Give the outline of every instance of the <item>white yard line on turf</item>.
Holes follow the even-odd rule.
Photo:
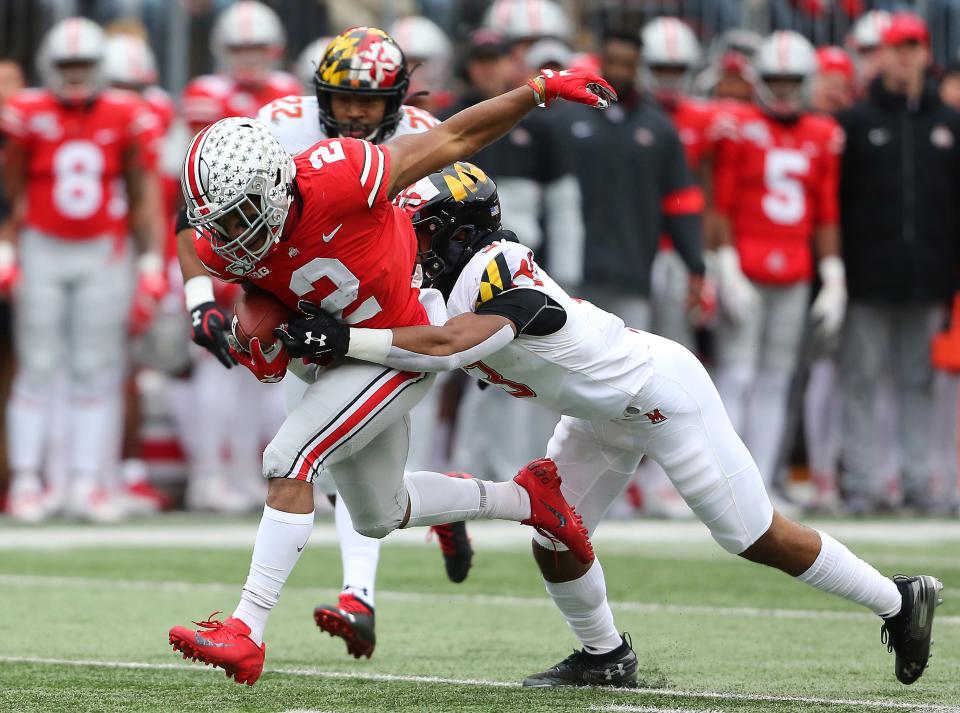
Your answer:
[[[202,524],[178,519],[175,523],[166,523],[162,519],[152,523],[119,526],[63,525],[32,527],[0,527],[0,550],[68,549],[102,547],[132,547],[143,548],[166,547],[250,549],[257,531],[257,522],[252,519],[246,524]],[[906,545],[930,542],[960,542],[960,522],[939,521],[837,522],[811,523],[842,541]],[[633,521],[604,521],[593,538],[596,545],[614,551],[621,551],[633,545],[678,545],[695,543],[715,547],[705,526],[695,521]],[[474,521],[469,524],[471,538],[478,548],[529,550],[530,529],[515,523],[504,522]],[[383,541],[386,546],[425,546],[426,532],[423,528],[395,531]],[[317,522],[311,537],[311,544],[336,544],[336,530],[332,522]]]
[[[688,691],[669,689],[616,689],[615,693],[622,695],[646,695],[668,697],[717,700],[768,702],[777,703],[790,702],[825,705],[840,705],[881,709],[928,711],[936,713],[960,713],[960,708],[946,705],[882,700],[841,699],[801,696],[790,696],[702,691]],[[459,679],[429,676],[327,671],[309,668],[279,668],[263,670],[265,674],[275,674],[318,678],[383,682],[420,683],[501,688],[520,688],[519,682],[475,679]],[[21,656],[0,656],[0,662],[55,666],[98,667],[102,668],[148,670],[171,670],[205,672],[207,668],[189,664],[110,661],[83,659],[62,659]]]
[[[729,607],[649,603],[630,601],[610,601],[615,610],[648,613],[665,613],[682,615],[731,616],[754,618],[847,621],[877,621],[875,616],[865,612],[747,607]],[[0,574],[0,585],[21,587],[56,588],[67,586],[78,588],[103,588],[142,591],[169,591],[178,592],[201,591],[235,591],[239,586],[235,583],[213,582],[203,583],[58,576],[6,574]],[[431,601],[438,604],[453,603],[498,606],[515,606],[539,608],[553,608],[553,603],[548,598],[474,594],[411,592],[378,590],[377,596],[382,600],[404,603]],[[306,587],[286,586],[283,591],[307,591],[322,595],[336,596],[340,590]],[[937,625],[960,625],[960,616],[937,616]]]
[[[696,709],[664,708],[656,706],[638,706],[615,704],[603,704],[590,706],[589,710],[598,711],[605,713],[724,713],[717,709]]]

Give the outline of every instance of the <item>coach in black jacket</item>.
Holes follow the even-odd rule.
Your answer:
[[[838,116],[847,136],[840,185],[841,228],[850,302],[843,333],[840,356],[841,377],[845,390],[842,451],[843,487],[849,507],[855,512],[869,512],[882,502],[884,485],[872,462],[874,397],[877,382],[888,363],[893,373],[905,503],[928,510],[947,495],[932,492],[928,459],[932,369],[929,343],[942,318],[942,307],[956,289],[955,280],[960,224],[960,115],[942,103],[936,90],[925,78],[930,59],[927,27],[915,15],[897,14],[884,36],[880,76],[870,85],[868,98]]]

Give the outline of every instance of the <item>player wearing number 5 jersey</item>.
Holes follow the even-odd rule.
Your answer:
[[[197,240],[181,247],[181,262],[187,281],[205,272],[252,283],[308,316],[322,308],[351,324],[365,327],[426,325],[431,320],[411,282],[417,250],[415,234],[404,213],[389,202],[406,186],[498,139],[534,107],[561,98],[603,108],[617,98],[606,82],[587,70],[546,71],[523,87],[471,107],[422,134],[399,137],[382,146],[351,138],[326,139],[292,160],[260,122],[236,118],[221,120],[196,136],[187,153],[182,180],[190,222],[197,227]],[[328,469],[359,533],[378,538],[401,526],[427,526],[476,518],[514,519],[540,528],[566,544],[584,561],[592,560],[592,549],[573,510],[559,495],[559,480],[547,469],[529,468],[505,484],[462,479],[427,472],[403,473],[409,440],[407,412],[424,394],[432,379],[428,374],[346,363],[306,375],[312,382],[264,453],[263,473],[268,480],[267,500],[254,548],[250,572],[233,618],[205,621],[198,632],[179,626],[170,630],[170,643],[186,655],[223,668],[239,682],[254,683],[262,671],[264,652],[262,640],[266,619],[313,529],[313,480]],[[276,380],[284,374],[289,360],[308,356],[323,338],[305,330],[298,346],[264,350],[254,338],[247,354],[234,350],[235,357],[263,380]],[[365,81],[382,48],[372,44],[364,53],[344,59],[337,69]],[[435,304],[434,322],[445,320],[442,304]],[[303,319],[289,325],[296,332]]]
[[[823,285],[811,311],[821,338],[832,338],[840,327],[846,304],[844,267],[839,257],[837,192],[839,156],[843,146],[843,132],[831,118],[807,111],[804,104],[816,64],[815,51],[806,39],[794,32],[776,32],[765,41],[756,59],[758,105],[745,109],[730,123],[734,133],[721,143],[716,160],[715,201],[720,230],[716,259],[721,317],[717,330],[717,385],[731,420],[750,449],[769,484],[775,477],[785,418],[787,393],[805,329],[815,254],[819,257],[819,272]]]
[[[828,535],[790,521],[772,508],[756,464],[733,428],[706,370],[688,350],[666,338],[627,328],[619,317],[566,294],[537,264],[532,253],[508,231],[499,230],[499,207],[493,182],[471,164],[457,164],[420,181],[402,195],[410,202],[425,278],[445,296],[450,319],[445,325],[377,330],[349,327],[322,313],[306,325],[320,341],[312,346],[313,356],[360,358],[395,368],[435,371],[461,368],[517,398],[539,403],[562,416],[538,467],[560,472],[563,493],[578,509],[590,531],[597,527],[607,509],[626,485],[644,454],[664,468],[681,495],[725,551],[781,570],[815,588],[863,605],[883,618],[881,638],[896,655],[895,674],[906,685],[920,678],[929,657],[933,619],[942,584],[930,575],[888,579]],[[537,534],[533,549],[548,591],[584,647],[554,666],[523,681],[525,686],[637,686],[638,661],[629,640],[618,633],[606,598],[605,577],[598,561],[584,563]],[[299,343],[302,329],[294,324],[280,335],[292,347]]]
[[[22,91],[3,108],[2,127],[9,139],[5,176],[8,196],[17,209],[2,227],[0,260],[6,268],[13,260],[16,239],[20,277],[15,299],[18,370],[8,406],[8,452],[13,475],[10,506],[14,515],[27,520],[41,519],[45,513],[38,477],[47,444],[50,401],[64,367],[69,371],[69,460],[72,491],[67,501],[84,515],[107,520],[119,514],[105,498],[99,481],[113,416],[112,401],[119,398],[127,319],[134,279],[127,234],[132,230],[140,249],[139,274],[141,287],[152,285],[159,291],[164,283],[160,255],[163,223],[151,141],[156,137],[156,120],[136,94],[104,89],[102,30],[88,19],[70,18],[55,25],[44,39],[37,63],[46,88]]]

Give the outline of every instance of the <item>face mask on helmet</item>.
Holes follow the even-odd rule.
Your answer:
[[[409,85],[409,74],[404,56],[398,45],[381,29],[366,27],[357,27],[346,31],[331,41],[317,69],[314,80],[319,110],[319,119],[329,136],[351,136],[379,143],[390,138],[401,118],[401,106]],[[356,118],[345,120],[339,119],[334,111],[333,102],[336,95],[354,97],[383,98],[382,118],[375,121]]]
[[[798,116],[809,104],[810,82],[817,65],[815,50],[806,38],[792,31],[776,31],[764,41],[755,60],[757,76],[756,89],[756,99],[767,112],[777,117],[788,119]]]
[[[211,33],[211,49],[217,63],[218,70],[227,73],[238,83],[248,85],[258,85],[264,83],[282,59],[285,37],[281,23],[275,12],[262,3],[251,0],[240,0],[222,12],[218,18]]]
[[[38,69],[45,85],[62,101],[69,104],[85,103],[93,99],[104,86],[103,62],[104,50],[104,36],[99,26],[87,19],[77,17],[64,20],[56,24],[45,37],[38,52]]]
[[[809,78],[801,75],[770,75],[761,77],[757,85],[757,100],[766,110],[774,116],[788,118],[797,116],[807,107],[809,98]]]

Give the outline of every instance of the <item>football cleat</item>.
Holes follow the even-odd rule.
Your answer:
[[[169,641],[174,650],[181,652],[184,658],[193,660],[225,670],[227,678],[232,678],[239,684],[253,685],[259,678],[262,672],[265,655],[265,643],[258,646],[251,640],[249,627],[242,621],[231,617],[223,621],[212,619],[218,612],[214,612],[206,621],[194,622],[201,630],[192,630],[182,626],[176,626],[169,630]]]
[[[564,687],[597,686],[627,688],[637,688],[638,661],[628,634],[624,634],[622,644],[616,649],[608,653],[597,655],[590,654],[582,650],[576,650],[569,656],[549,669],[525,678],[522,683],[522,687]]]
[[[445,568],[448,579],[455,583],[460,583],[465,580],[472,565],[473,551],[464,521],[449,524],[432,526],[431,531],[437,535],[444,560]]]
[[[345,640],[348,653],[357,658],[364,656],[371,658],[376,643],[374,610],[352,594],[340,594],[338,605],[322,605],[315,608],[314,619],[318,627],[332,636],[337,636]]]
[[[908,685],[916,681],[923,673],[931,656],[932,637],[932,626],[936,607],[942,602],[940,594],[944,586],[937,578],[927,575],[909,577],[899,574],[892,577],[903,598],[900,613],[885,619],[881,629],[881,642],[887,644],[888,652],[895,652],[895,675],[901,683]]]
[[[544,536],[564,544],[576,557],[581,563],[588,564],[594,560],[594,554],[587,530],[583,525],[581,517],[565,499],[560,490],[561,480],[554,461],[548,458],[542,458],[533,461],[527,465],[514,477],[514,481],[528,492],[531,506],[531,517],[520,522],[533,527]]]

